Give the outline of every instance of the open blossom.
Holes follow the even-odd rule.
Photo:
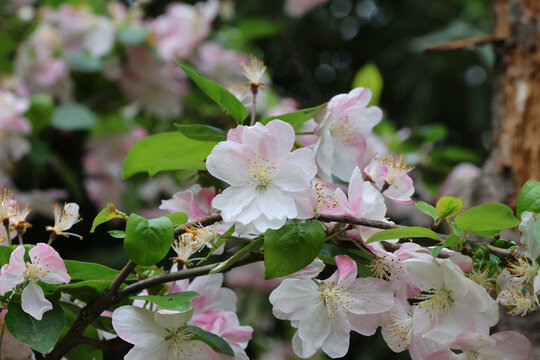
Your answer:
[[[150,25],[154,39],[157,52],[164,60],[184,59],[192,55],[195,47],[205,39],[209,35],[211,28],[211,22],[217,14],[219,5],[218,0],[210,0],[206,2],[199,2],[193,6],[188,4],[178,3],[170,4],[167,8],[166,13],[155,18]]]
[[[257,88],[263,86],[263,77],[266,70],[266,67],[263,62],[259,61],[255,56],[251,56],[249,64],[242,64],[244,70],[243,75],[248,79],[251,89]]]
[[[54,210],[55,221],[54,226],[47,226],[46,229],[53,232],[57,236],[61,235],[67,237],[71,235],[82,239],[82,236],[69,232],[65,232],[68,230],[75,224],[82,220],[79,215],[79,205],[75,203],[65,203],[63,210],[57,205],[55,205]]]
[[[315,119],[318,125],[315,132],[319,137],[319,141],[313,146],[320,177],[326,181],[332,181],[333,175],[343,181],[348,181],[355,167],[364,165],[363,160],[366,149],[366,138],[371,132],[374,126],[378,124],[382,118],[382,112],[380,108],[374,106],[367,108],[372,95],[370,90],[365,88],[357,88],[346,94],[341,94],[333,97],[326,106],[317,112]]]
[[[144,360],[151,359],[160,360],[181,359],[202,360],[214,359],[214,352],[209,346],[199,340],[194,340],[191,333],[183,327],[192,319],[193,309],[182,312],[160,310],[156,312],[133,306],[126,305],[120,307],[113,312],[112,319],[112,325],[120,338],[135,345],[123,359],[128,360]]]
[[[403,160],[403,153],[398,160],[390,155],[382,157],[376,156],[368,165],[364,170],[368,180],[372,181],[379,190],[388,198],[398,204],[408,204],[413,202],[411,198],[414,192],[413,180],[406,173],[415,167],[410,167]]]
[[[0,295],[4,295],[8,291],[28,281],[22,292],[22,309],[39,321],[45,312],[52,309],[52,305],[44,296],[44,292],[37,282],[40,281],[50,284],[55,284],[68,283],[71,279],[67,273],[65,265],[59,254],[50,246],[39,242],[34,248],[30,249],[29,254],[31,262],[25,263],[24,258],[25,250],[23,246],[19,246],[11,253],[9,264],[4,265],[0,271]]]
[[[215,191],[214,187],[204,188],[197,184],[195,184],[190,189],[178,192],[173,195],[171,199],[167,200],[162,200],[159,209],[165,210],[172,214],[173,213],[180,212],[185,213],[188,217],[188,222],[208,216],[212,210],[212,201],[215,195]]]
[[[310,184],[316,173],[316,168],[312,152],[304,148],[290,152],[293,145],[295,136],[292,126],[280,120],[273,120],[265,126],[259,123],[252,126],[239,126],[228,133],[227,141],[221,142],[214,147],[206,162],[207,170],[215,177],[232,185],[214,198],[212,205],[221,211],[224,222],[236,222],[246,226],[252,224],[256,231],[263,232],[269,228],[276,229],[281,227],[287,219],[294,218],[304,219],[312,217],[316,199]]]
[[[212,247],[212,241],[214,241],[216,237],[216,233],[208,229],[201,226],[197,226],[189,228],[185,228],[185,233],[181,234],[179,238],[173,240],[172,248],[177,255],[172,259],[178,262],[189,263],[188,260],[192,255],[199,251],[205,246]]]
[[[461,350],[461,353],[457,354],[449,349],[438,351],[427,356],[424,360],[467,360],[471,359],[478,360],[529,360],[530,342],[526,337],[519,333],[514,331],[502,331],[494,334],[488,337],[487,335],[471,333],[467,332],[459,335],[449,348]]]
[[[293,348],[296,354],[304,359],[312,356],[320,347],[328,355],[333,358],[345,356],[349,346],[349,334],[351,330],[367,335],[372,335],[375,331],[379,324],[379,314],[389,309],[393,304],[393,291],[388,283],[380,279],[368,278],[357,278],[357,267],[355,262],[347,256],[336,256],[335,259],[338,270],[326,280],[322,281],[311,279],[285,279],[278,288],[271,293],[270,300],[273,306],[273,313],[277,318],[292,320],[292,326],[298,329],[293,339]]]
[[[430,339],[439,342],[450,341],[454,337],[465,331],[485,332],[498,321],[498,308],[496,303],[482,287],[466,277],[461,269],[448,258],[438,262],[434,259],[429,260],[417,258],[412,258],[404,261],[410,271],[412,283],[423,292],[415,298],[419,301],[414,311],[413,320],[415,331]]]

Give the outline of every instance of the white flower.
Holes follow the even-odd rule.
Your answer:
[[[357,278],[357,270],[356,263],[347,256],[336,256],[336,262],[338,269],[331,277],[323,281],[311,279],[286,279],[270,294],[270,301],[273,305],[273,313],[277,318],[292,320],[292,326],[298,329],[293,339],[293,348],[298,357],[307,358],[313,355],[317,349],[322,347],[323,351],[332,358],[341,357],[346,354],[349,346],[349,334],[352,329],[364,335],[372,335],[380,323],[379,314],[389,309],[393,304],[393,291],[388,283],[382,280],[371,278]]]
[[[191,318],[193,314],[193,309],[182,312],[176,312],[161,310],[156,312],[133,306],[127,305],[120,307],[113,312],[112,319],[112,324],[119,337],[128,342],[135,345],[123,359],[128,360],[181,360],[185,359],[196,360],[207,360],[213,358],[214,353],[205,343],[193,339],[191,333],[183,328]]]
[[[72,226],[82,220],[79,215],[79,205],[75,203],[68,203],[64,205],[63,211],[56,203],[54,209],[55,223],[53,227],[47,225],[46,229],[53,232],[56,236],[61,235],[67,237],[71,235],[82,239],[82,236],[72,233],[65,231],[71,229]]]
[[[295,136],[292,126],[280,120],[273,120],[265,126],[259,123],[252,126],[241,126],[229,131],[227,141],[221,142],[214,147],[206,162],[207,170],[214,176],[232,185],[215,197],[211,205],[222,212],[224,222],[236,222],[242,225],[253,225],[256,231],[263,232],[269,228],[276,229],[281,227],[287,219],[297,218],[304,219],[312,217],[315,203],[315,194],[310,184],[316,173],[316,167],[312,152],[304,148],[290,152],[294,142]]]

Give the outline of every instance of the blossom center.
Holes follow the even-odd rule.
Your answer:
[[[345,116],[341,118],[337,122],[333,123],[330,128],[330,132],[333,136],[342,138],[344,142],[351,142],[355,138],[353,130],[353,123],[350,121],[349,116]]]
[[[412,316],[408,315],[401,317],[389,312],[389,318],[390,324],[388,325],[388,329],[391,335],[391,342],[401,348],[402,347],[406,349],[409,347],[410,341],[412,337]]]
[[[376,156],[375,160],[380,164],[387,167],[388,174],[383,178],[387,183],[391,185],[395,183],[398,178],[406,174],[410,170],[414,169],[414,166],[409,166],[403,159],[403,152],[398,159],[397,159],[390,155],[385,155],[384,157],[380,157]]]
[[[31,263],[26,262],[26,267],[23,274],[26,280],[31,282],[34,283],[41,280],[41,279],[47,275],[49,271],[47,270],[39,264],[39,260],[38,259],[34,257],[33,261],[35,262]],[[45,264],[45,268],[49,265]]]
[[[350,291],[350,286],[345,287],[338,283],[329,282],[327,283],[321,283],[318,290],[321,298],[325,301],[329,314],[329,318],[334,318],[333,311],[341,309],[345,309],[347,312],[351,307],[350,305],[352,302]]]
[[[443,287],[439,289],[433,289],[430,291],[424,292],[418,295],[415,299],[424,300],[418,304],[418,306],[428,312],[430,319],[432,319],[440,315],[450,307],[454,302],[451,291]]]
[[[248,160],[246,163],[248,174],[248,178],[247,182],[252,186],[257,189],[266,189],[273,179],[275,172],[277,168],[275,162],[271,161],[267,159],[263,156],[258,156],[253,159]]]
[[[191,354],[186,352],[185,345],[193,339],[193,335],[190,331],[180,328],[170,331],[169,335],[165,338],[165,342],[168,344],[172,351],[171,356],[171,360],[183,360],[188,358]]]

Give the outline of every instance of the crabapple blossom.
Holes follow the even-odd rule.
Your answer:
[[[204,188],[197,184],[196,184],[187,190],[178,192],[173,195],[171,199],[167,200],[162,200],[159,209],[165,210],[171,213],[181,212],[186,214],[188,217],[188,222],[191,222],[209,215],[212,211],[212,201],[215,196],[215,191],[214,187]]]
[[[79,213],[79,205],[75,203],[65,203],[63,210],[57,205],[54,206],[54,213],[55,221],[54,226],[47,226],[46,229],[53,232],[54,236],[60,236],[68,237],[71,235],[82,239],[81,235],[65,231],[68,230],[75,224],[81,221]]]
[[[385,217],[387,209],[382,195],[370,182],[364,181],[360,170],[357,166],[353,171],[349,181],[348,198],[340,188],[337,188],[335,192],[335,201],[344,214],[349,216],[377,220],[386,221]],[[367,240],[370,236],[379,231],[378,229],[370,228],[361,226],[357,226],[356,228],[364,240]]]
[[[216,233],[201,226],[197,226],[189,228],[185,228],[185,233],[181,234],[179,239],[174,239],[172,247],[177,256],[172,259],[178,262],[189,263],[188,259],[194,254],[199,251],[205,246],[212,247],[212,242],[216,237]]]
[[[253,330],[252,326],[240,326],[237,315],[231,311],[225,311],[215,309],[217,310],[208,311],[196,317],[194,317],[190,323],[221,337],[231,346],[235,354],[234,359],[239,360],[250,360],[244,350],[252,336]],[[224,360],[231,359],[227,355],[216,354],[220,360]]]
[[[385,196],[396,203],[401,204],[408,204],[413,202],[411,198],[414,192],[413,180],[406,174],[415,167],[410,167],[403,160],[403,153],[398,160],[390,155],[382,157],[377,156],[368,164],[364,170],[367,180],[371,181],[381,192]]]
[[[326,181],[332,181],[333,175],[343,181],[348,181],[352,174],[355,167],[363,165],[363,159],[366,149],[366,138],[371,132],[374,126],[378,124],[382,118],[382,112],[380,108],[374,106],[367,108],[372,95],[370,90],[365,88],[357,88],[346,94],[341,94],[333,97],[324,108],[318,111],[314,118],[318,125],[315,132],[320,138],[314,146],[314,151],[320,177]]]
[[[45,298],[43,290],[37,283],[39,281],[50,284],[55,284],[68,283],[71,279],[66,270],[65,264],[58,253],[51,247],[43,243],[38,243],[34,248],[30,249],[29,254],[31,262],[25,263],[24,258],[25,250],[23,246],[18,246],[11,254],[9,263],[4,265],[0,271],[0,295],[4,295],[8,291],[28,281],[22,292],[22,309],[36,319],[40,321],[44,313],[53,308],[51,303]]]
[[[387,310],[393,305],[393,291],[388,283],[380,279],[368,278],[357,278],[357,267],[355,262],[347,256],[335,256],[337,271],[326,280],[322,281],[311,279],[286,279],[270,295],[274,316],[281,319],[288,319],[292,321],[292,326],[298,329],[293,339],[293,349],[298,356],[305,358],[312,356],[318,348],[322,348],[325,353],[333,358],[344,356],[349,348],[349,334],[351,330],[367,335],[373,334],[380,323],[378,315]]]
[[[438,263],[434,258],[429,260],[416,258],[412,258],[404,261],[410,271],[412,283],[422,291],[415,299],[419,301],[413,313],[413,325],[416,332],[423,334],[423,336],[439,342],[443,339],[450,339],[465,331],[484,332],[498,322],[498,309],[496,303],[482,287],[466,277],[461,269],[449,259],[444,259]]]
[[[119,307],[112,314],[112,324],[119,337],[128,342],[135,345],[123,359],[128,360],[145,360],[149,359],[162,360],[178,360],[183,359],[204,360],[213,359],[215,355],[212,349],[201,341],[193,340],[190,332],[184,329],[193,314],[193,308],[183,312],[160,310],[156,312],[129,305]]]
[[[467,360],[471,359],[478,360],[529,360],[530,342],[526,337],[519,333],[514,331],[499,332],[489,336],[467,332],[459,335],[456,339],[450,346],[453,349],[457,349],[461,350],[460,355],[448,349],[435,352],[426,357],[425,360]]]
[[[252,224],[255,231],[262,232],[269,228],[274,229],[280,228],[287,219],[295,218],[304,219],[312,217],[315,203],[315,196],[310,184],[316,173],[316,167],[312,152],[304,148],[290,152],[294,142],[294,131],[291,125],[279,120],[273,120],[265,126],[259,123],[252,126],[239,126],[228,133],[227,140],[216,145],[207,159],[206,164],[208,171],[215,177],[232,185],[214,198],[212,205],[221,211],[224,222],[235,222],[245,226]]]

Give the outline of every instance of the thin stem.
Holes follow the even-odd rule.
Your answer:
[[[255,124],[256,108],[257,89],[259,88],[252,86],[251,85],[252,97],[252,110],[251,117],[250,126],[252,126]]]
[[[9,220],[8,218],[3,220],[3,225],[6,231],[6,238],[8,242],[8,244],[11,248],[12,244],[11,237],[9,229]]]
[[[56,233],[55,235],[54,230],[51,234],[48,242],[47,245],[51,246],[56,237]]]

